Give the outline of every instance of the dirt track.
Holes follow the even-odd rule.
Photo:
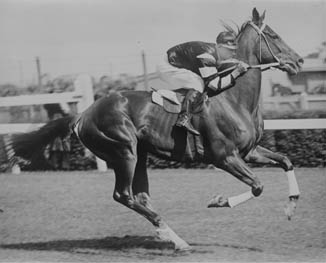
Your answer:
[[[154,239],[154,229],[145,219],[112,200],[114,177],[112,172],[101,174],[94,172],[52,173],[24,173],[20,175],[0,174],[0,208],[4,210],[0,215],[0,261],[82,261],[86,262],[103,261],[289,261],[326,261],[326,169],[297,169],[296,172],[302,195],[296,214],[292,221],[287,221],[282,209],[287,197],[287,180],[282,171],[278,169],[254,169],[266,187],[262,196],[234,209],[207,209],[206,204],[215,193],[222,193],[227,196],[240,193],[249,189],[244,185],[224,172],[212,170],[150,170],[151,193],[154,206],[178,234],[193,246],[193,251],[183,254],[175,253],[170,244],[159,242]]]

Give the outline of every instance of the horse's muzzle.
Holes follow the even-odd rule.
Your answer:
[[[299,60],[295,62],[290,60],[280,60],[280,64],[279,68],[284,71],[288,72],[289,74],[293,75],[297,74],[300,70],[303,64],[303,59],[300,58]]]

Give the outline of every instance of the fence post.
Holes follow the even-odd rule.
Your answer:
[[[77,105],[78,113],[81,113],[89,107],[94,101],[93,84],[91,76],[87,74],[83,74],[78,76],[74,82],[75,92],[78,93],[82,94],[82,101]],[[98,170],[101,171],[105,171],[107,170],[107,166],[106,162],[98,158],[96,158],[97,166]]]
[[[309,108],[308,99],[307,101],[307,96],[308,96],[306,92],[302,92],[300,95],[299,100],[300,109],[303,110],[308,110]]]

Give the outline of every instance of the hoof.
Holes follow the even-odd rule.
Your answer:
[[[210,208],[215,207],[219,208],[220,207],[229,207],[228,200],[226,199],[221,195],[216,195],[216,196],[212,198],[209,202],[207,207]]]
[[[178,253],[182,253],[192,251],[193,249],[191,246],[186,243],[185,245],[181,246],[176,246],[175,248],[175,252]]]
[[[286,217],[287,215],[288,220],[291,220],[295,212],[296,206],[296,201],[292,200],[291,200],[285,205],[284,210]]]
[[[294,196],[289,196],[289,200],[295,202],[297,202],[299,199],[299,195],[292,195]]]
[[[193,248],[185,241],[180,238],[175,244],[175,248],[174,246],[175,252],[184,252],[191,251]]]
[[[174,245],[174,249],[177,251],[186,251],[191,250],[191,248],[187,242],[186,242],[182,239],[171,229],[170,229],[167,225],[162,228],[158,228],[156,229],[156,233],[158,238],[163,241],[172,242]]]
[[[263,185],[259,185],[258,187],[253,187],[252,189],[252,193],[256,198],[257,196],[258,198],[259,194],[260,196],[263,190]]]

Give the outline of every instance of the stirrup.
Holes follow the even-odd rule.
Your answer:
[[[201,135],[200,134],[199,132],[192,127],[192,125],[188,125],[184,126],[188,132],[189,132],[197,136]]]
[[[191,123],[189,121],[189,117],[187,115],[183,115],[185,116],[180,117],[177,121],[175,125],[178,127],[180,127],[184,128],[189,132],[195,135],[200,135],[200,133],[192,127]]]

